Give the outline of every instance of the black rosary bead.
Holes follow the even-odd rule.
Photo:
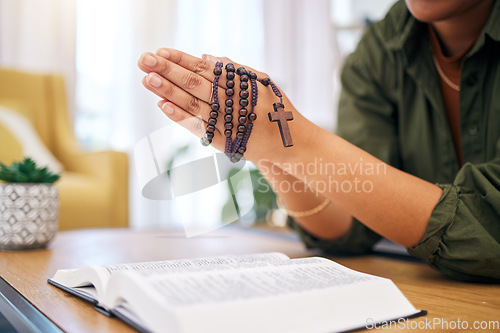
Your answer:
[[[232,130],[230,129],[226,129],[224,132],[225,137],[228,138],[232,136]]]
[[[245,74],[240,76],[240,80],[243,82],[247,82],[249,79],[248,75]]]
[[[214,132],[215,130],[215,126],[213,125],[207,125],[207,132]]]
[[[233,123],[231,122],[226,122],[224,125],[225,129],[227,129],[231,130],[233,127]]]
[[[240,105],[240,106],[244,107],[248,106],[249,102],[248,99],[240,99],[239,103]]]
[[[238,132],[244,132],[246,128],[245,125],[240,124],[237,128],[238,130]]]
[[[240,159],[235,156],[233,156],[230,158],[231,162],[236,163],[240,161]]]
[[[233,105],[233,100],[231,99],[226,99],[225,104],[227,107],[232,107]]]
[[[228,72],[226,75],[227,80],[234,80],[235,76],[235,73],[233,72]]]
[[[244,132],[237,132],[236,136],[238,139],[242,139],[244,136]]]
[[[238,150],[239,153],[244,154],[246,151],[246,147],[245,146],[241,146]]]
[[[217,118],[218,116],[218,112],[216,111],[211,111],[210,113],[210,117],[213,118]]]
[[[220,106],[219,105],[218,103],[212,103],[211,105],[211,109],[214,111],[218,111]]]
[[[233,80],[229,80],[226,82],[226,86],[229,88],[233,88],[235,83],[234,82]]]
[[[251,121],[255,121],[257,118],[257,114],[252,112],[249,116],[249,118]]]
[[[249,76],[251,80],[256,80],[257,78],[257,74],[253,72],[251,72],[250,71]]]
[[[217,119],[215,118],[211,118],[213,117],[209,118],[208,123],[210,125],[216,125],[217,121]]]
[[[266,77],[267,78],[263,78],[261,81],[261,82],[264,86],[268,86],[270,83],[270,79]]]
[[[225,108],[225,113],[229,113],[229,114],[233,112],[233,108],[228,106],[228,107]]]
[[[248,82],[242,82],[244,81],[240,82],[240,88],[245,90],[248,89],[249,85]]]
[[[232,122],[233,118],[232,114],[226,114],[224,118],[225,122]]]
[[[232,63],[227,63],[225,67],[227,72],[234,72],[235,70],[234,64]]]
[[[214,133],[212,132],[207,132],[206,134],[206,138],[210,140],[211,142],[214,136]]]
[[[239,115],[242,116],[246,116],[248,112],[248,110],[244,108],[241,108],[239,111]]]
[[[242,124],[246,122],[246,117],[244,116],[240,116],[238,119],[239,123],[243,123]]]
[[[226,94],[229,98],[230,97],[234,95],[234,89],[230,88],[226,89]]]
[[[239,159],[242,159],[240,158],[244,155],[242,153],[238,152],[234,154],[234,158],[235,157]]]
[[[248,71],[243,67],[239,67],[236,72],[237,74],[241,76],[242,75],[247,75]]]
[[[247,99],[249,96],[249,92],[246,90],[241,90],[239,94],[240,98]]]
[[[213,71],[214,74],[217,75],[217,76],[222,74],[222,68],[218,67],[215,67]]]

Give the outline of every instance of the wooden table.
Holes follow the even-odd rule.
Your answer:
[[[55,331],[59,328],[69,332],[131,332],[130,328],[118,320],[109,318],[95,311],[91,305],[48,284],[47,280],[59,269],[94,265],[208,256],[227,254],[238,254],[279,251],[293,257],[302,257],[316,254],[308,250],[291,234],[226,227],[200,237],[187,239],[182,232],[164,231],[136,231],[125,229],[109,229],[60,232],[47,249],[21,252],[0,252],[0,290],[4,299],[13,300],[12,306],[20,308],[15,311],[6,311],[18,315],[17,319],[24,318],[33,331]],[[475,321],[491,321],[490,325],[500,325],[500,288],[496,285],[462,283],[450,280],[421,263],[371,255],[362,257],[332,258],[337,262],[356,270],[392,279],[416,308],[428,310],[428,315],[408,321],[417,327],[419,323],[424,329],[396,329],[392,331],[423,332],[431,331],[424,325],[438,319],[456,323],[457,319],[470,325],[468,331],[488,331],[471,329]],[[454,332],[466,330],[444,329],[440,326],[435,326],[437,332]],[[491,332],[500,330],[498,326]]]

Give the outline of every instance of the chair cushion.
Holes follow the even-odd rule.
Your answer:
[[[0,160],[4,163],[9,163],[15,160],[20,160],[23,156],[30,157],[39,165],[43,167],[47,166],[51,172],[60,173],[63,169],[62,164],[55,158],[42,142],[33,126],[26,117],[12,109],[0,105],[0,142],[2,142],[2,152],[0,155]]]
[[[109,188],[103,185],[102,179],[81,173],[65,171],[60,179],[56,184],[59,191],[60,204],[59,217],[59,230],[75,229],[80,228],[91,228],[109,226],[111,216],[109,208],[113,205],[110,200]]]
[[[23,156],[23,148],[15,136],[11,133],[7,127],[0,122],[0,140],[1,144],[0,155],[0,162],[1,162],[7,165],[15,161],[21,160]]]

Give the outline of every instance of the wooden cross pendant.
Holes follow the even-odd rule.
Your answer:
[[[273,105],[275,112],[269,112],[268,115],[270,122],[278,122],[278,124],[282,139],[284,147],[289,147],[293,146],[293,142],[288,125],[288,121],[293,120],[293,115],[291,111],[284,111],[284,107],[282,104],[274,103]]]

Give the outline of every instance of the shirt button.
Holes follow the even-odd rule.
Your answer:
[[[478,134],[479,130],[479,129],[477,125],[478,124],[470,124],[468,128],[468,132],[470,136],[474,136]]]
[[[473,75],[470,75],[467,79],[466,83],[470,86],[471,86],[475,85],[478,81],[477,75],[475,74],[471,74]]]

